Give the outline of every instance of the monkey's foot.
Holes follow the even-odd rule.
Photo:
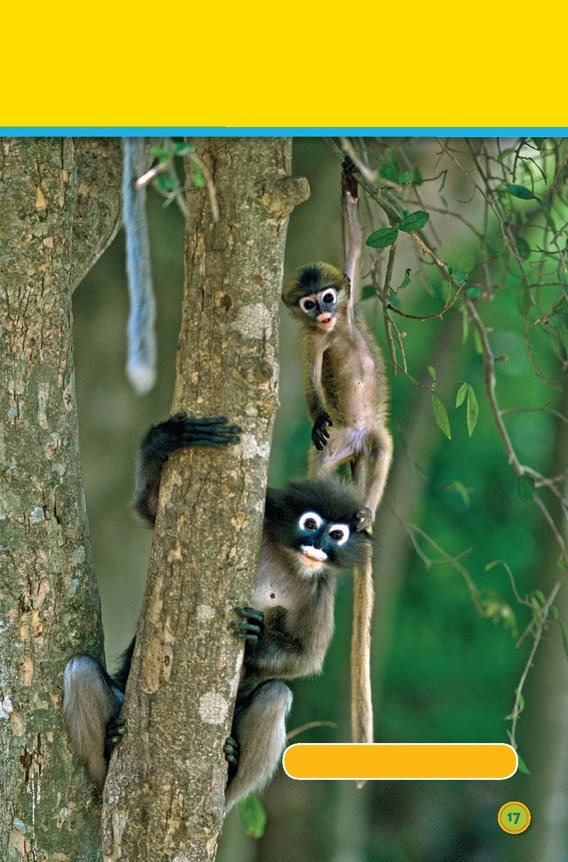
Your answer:
[[[236,773],[238,767],[240,752],[240,748],[239,744],[235,738],[229,735],[225,741],[223,748],[224,755],[229,765],[229,773],[228,777],[230,781]]]
[[[314,423],[311,434],[312,440],[317,450],[322,451],[326,444],[330,436],[326,426],[333,426],[331,418],[325,411],[319,414]]]
[[[110,718],[107,724],[105,736],[105,750],[110,753],[125,733],[127,729],[127,724],[122,712],[119,712]]]
[[[264,612],[248,607],[237,607],[233,610],[242,619],[234,619],[230,621],[230,625],[233,630],[234,636],[251,642],[256,643],[262,634],[264,627]]]
[[[371,510],[367,507],[359,507],[355,512],[356,528],[357,533],[368,529],[372,526],[373,518]]]

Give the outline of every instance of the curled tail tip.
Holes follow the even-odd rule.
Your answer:
[[[128,360],[126,369],[128,378],[131,384],[138,395],[143,395],[148,393],[155,385],[157,376],[155,366],[137,361]]]

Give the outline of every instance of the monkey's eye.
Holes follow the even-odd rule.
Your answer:
[[[349,529],[346,525],[340,524],[332,524],[329,528],[329,536],[336,544],[340,546],[346,543],[349,537],[350,533]]]
[[[307,512],[302,515],[299,520],[299,526],[301,530],[310,532],[313,531],[317,531],[321,526],[323,522],[321,517],[316,512]]]
[[[336,303],[337,298],[336,291],[329,289],[331,290],[327,290],[323,296],[323,302],[326,304],[331,305]]]
[[[309,312],[313,310],[316,306],[316,302],[312,299],[308,298],[302,298],[299,303],[301,309],[305,312]]]

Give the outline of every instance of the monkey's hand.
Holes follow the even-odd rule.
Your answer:
[[[217,447],[239,442],[240,427],[228,424],[229,420],[225,417],[205,417],[195,418],[189,417],[182,411],[174,415],[169,420],[156,427],[169,436],[169,446],[170,450],[194,446],[210,446]]]
[[[318,415],[314,423],[311,434],[313,443],[318,451],[322,451],[329,438],[329,433],[327,430],[327,426],[332,426],[333,424],[331,418],[327,412],[321,411]]]
[[[237,607],[233,609],[240,619],[234,619],[230,621],[230,625],[233,630],[234,636],[238,638],[243,639],[252,644],[256,644],[264,631],[264,612],[248,607]]]
[[[371,510],[367,507],[362,506],[356,510],[355,515],[356,526],[355,527],[357,533],[368,529],[372,526],[373,518]]]

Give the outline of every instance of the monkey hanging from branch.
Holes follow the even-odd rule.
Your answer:
[[[349,463],[353,481],[366,507],[360,512],[360,527],[365,530],[371,526],[382,498],[392,459],[392,438],[386,424],[388,412],[389,392],[382,355],[358,314],[355,302],[357,296],[362,242],[358,208],[358,193],[351,160],[344,159],[342,175],[342,201],[345,266],[344,274],[328,263],[317,263],[305,266],[285,284],[282,296],[285,303],[303,323],[302,334],[306,399],[312,423],[312,440],[315,447],[310,450],[309,463],[311,476],[326,476],[342,464]],[[354,603],[351,657],[351,717],[352,737],[354,742],[373,742],[373,724],[370,675],[370,628],[373,603],[372,561],[370,548],[367,561],[354,569]]]

